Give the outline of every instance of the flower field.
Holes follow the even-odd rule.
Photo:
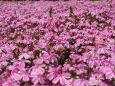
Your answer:
[[[46,1],[40,0],[42,1],[0,1],[0,86],[115,86],[115,0],[69,0],[61,1],[63,0],[57,1]]]

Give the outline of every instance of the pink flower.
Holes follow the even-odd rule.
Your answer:
[[[15,61],[11,67],[10,65],[8,69],[13,71],[16,70],[25,70],[25,65],[24,61],[16,61],[16,63]]]
[[[2,78],[1,77],[0,75],[0,86],[2,86],[3,82]]]
[[[90,86],[89,83],[89,81],[87,80],[81,79],[77,79],[76,81],[76,85],[74,86]]]
[[[72,79],[67,80],[66,86],[76,86],[76,80],[72,78]]]
[[[39,42],[39,47],[41,48],[45,48],[47,44],[47,41],[46,41],[42,39],[40,39]]]
[[[35,76],[39,74],[42,74],[46,71],[44,70],[42,65],[40,65],[37,67],[38,66],[34,67],[33,68],[31,72],[31,76]]]
[[[97,52],[98,54],[102,54],[105,53],[105,49],[101,48],[99,48]]]
[[[3,86],[19,86],[15,81],[10,78],[7,78],[9,79],[5,81],[2,85]]]
[[[48,70],[49,74],[47,76],[48,79],[51,80],[55,78],[60,72],[60,67],[56,67],[58,68],[51,68]]]
[[[29,53],[23,53],[23,54],[19,56],[19,60],[24,59],[22,58],[27,59],[31,58],[31,55]]]
[[[48,63],[51,62],[53,63],[56,59],[53,55],[50,54],[45,51],[43,51],[43,54],[41,58],[43,58],[44,62]]]
[[[115,71],[113,67],[113,69],[110,67],[104,66],[106,67],[101,66],[103,67],[100,67],[100,71],[104,74],[105,74],[106,78],[112,80],[110,79],[115,78]]]
[[[70,74],[66,73],[62,74],[58,74],[57,77],[52,80],[53,83],[56,84],[57,84],[59,81],[61,85],[66,85],[67,81],[67,78],[71,77],[70,76]]]
[[[24,82],[29,81],[29,74],[25,71],[21,71],[21,75]]]
[[[16,81],[20,81],[22,79],[24,81],[28,81],[29,79],[29,74],[25,71],[21,71],[23,70],[15,71],[15,69],[12,73],[11,78],[12,76],[12,80],[13,79]]]
[[[16,63],[18,62],[14,63],[14,67],[10,67],[10,68],[12,71],[11,70],[11,75],[12,79],[13,79],[17,81],[21,80],[22,79],[24,81],[28,81],[29,79],[29,75],[26,71],[25,67],[25,63],[22,61],[20,62]]]
[[[70,77],[70,74],[66,73],[62,73],[60,67],[56,67],[58,68],[52,68],[48,71],[50,72],[47,77],[48,77],[49,80],[53,80],[51,81],[55,84],[57,84],[59,81],[61,85],[65,85],[66,83],[66,79]]]
[[[13,79],[17,81],[21,80],[22,76],[20,74],[16,73],[15,72],[12,76],[12,80]]]
[[[100,85],[101,81],[102,80],[99,80],[94,77],[90,77],[90,78],[89,82],[91,86],[93,85],[97,85],[95,86]]]
[[[67,85],[65,86],[90,86],[89,81],[84,79],[75,79],[71,78],[73,79],[67,80]]]
[[[44,83],[44,75],[43,75],[45,71],[46,70],[44,70],[42,65],[37,66],[39,67],[33,67],[33,68],[30,75],[35,86],[38,82],[42,84]]]
[[[36,86],[38,83],[43,84],[45,83],[45,79],[44,75],[40,74],[39,75],[35,75],[37,76],[32,77],[32,81],[34,84]]]

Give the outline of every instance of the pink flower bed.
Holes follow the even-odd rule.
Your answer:
[[[0,4],[0,86],[115,86],[115,0],[101,1],[94,1],[96,2],[85,0],[72,0],[64,2],[62,1],[52,2],[46,1],[32,2],[28,1],[20,2],[5,2],[1,1]]]

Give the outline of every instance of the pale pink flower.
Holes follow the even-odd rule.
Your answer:
[[[24,59],[22,58],[27,59],[32,58],[30,57],[32,56],[27,53],[23,53],[23,54],[19,56],[19,60]]]
[[[98,54],[102,54],[105,53],[105,49],[103,48],[99,48],[97,51]]]
[[[29,74],[24,70],[20,70],[16,69],[18,70],[14,69],[12,72],[12,77],[11,75],[12,79],[13,79],[17,81],[21,80],[22,79],[24,81],[28,81],[29,79]]]
[[[25,81],[29,81],[29,74],[25,71],[21,71],[21,74],[23,81],[27,82]]]
[[[77,79],[76,82],[75,86],[90,86],[89,83],[89,81],[84,79]]]
[[[97,85],[95,86],[100,85],[101,81],[102,80],[97,79],[94,77],[90,77],[89,82],[90,85],[92,86],[93,85]]]
[[[32,81],[34,84],[35,85],[39,84],[37,83],[44,84],[45,83],[44,76],[45,75],[39,74],[37,75],[32,77]]]
[[[44,60],[43,58],[38,58],[33,61],[35,65],[36,64],[42,64]]]
[[[48,63],[51,62],[53,63],[55,59],[56,61],[56,58],[52,55],[48,53],[45,51],[43,51],[43,54],[41,58],[45,61],[44,62]]]
[[[67,78],[71,77],[70,76],[70,74],[65,73],[63,74],[58,74],[57,77],[52,80],[53,83],[56,84],[57,84],[59,81],[61,85],[66,85],[67,82]]]
[[[105,74],[106,78],[112,80],[110,79],[115,78],[115,70],[110,67],[104,66],[106,67],[101,66],[103,67],[100,67],[100,71]]]
[[[66,73],[62,73],[60,67],[56,67],[58,68],[52,68],[48,71],[50,72],[47,77],[48,77],[49,80],[53,80],[51,81],[55,84],[57,84],[59,81],[61,85],[65,85],[66,83],[66,79],[70,77],[70,74]]]
[[[42,66],[42,64],[40,67],[40,65],[37,67],[33,67],[32,71],[31,72],[31,76],[35,76],[41,74],[43,74],[45,71]]]
[[[37,84],[38,82],[42,84],[44,83],[44,76],[43,78],[44,74],[45,70],[44,71],[42,64],[41,66],[39,65],[35,67],[33,67],[33,68],[30,75],[34,84]]]
[[[25,63],[22,61],[18,62],[16,62],[15,61],[14,66],[10,66],[9,69],[12,70],[11,73],[12,80],[13,79],[17,81],[21,80],[22,78],[24,82],[25,81],[28,81],[29,79],[29,75],[26,71],[25,67]]]
[[[45,48],[47,44],[47,41],[46,41],[42,39],[40,39],[39,42],[39,47],[41,48]]]
[[[66,86],[76,86],[76,80],[72,78],[72,79],[67,80]]]
[[[12,79],[13,79],[17,81],[21,80],[22,77],[21,74],[15,73],[12,75]]]
[[[5,81],[2,85],[3,86],[19,86],[15,81],[10,78],[7,78],[9,79]]]
[[[51,80],[55,78],[60,72],[60,67],[56,67],[58,68],[51,68],[48,70],[49,74],[47,76],[48,79]]]

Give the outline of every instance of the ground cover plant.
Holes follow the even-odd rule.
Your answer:
[[[115,0],[82,0],[50,1],[46,1],[40,0],[42,1],[0,1],[0,86],[115,86]]]

